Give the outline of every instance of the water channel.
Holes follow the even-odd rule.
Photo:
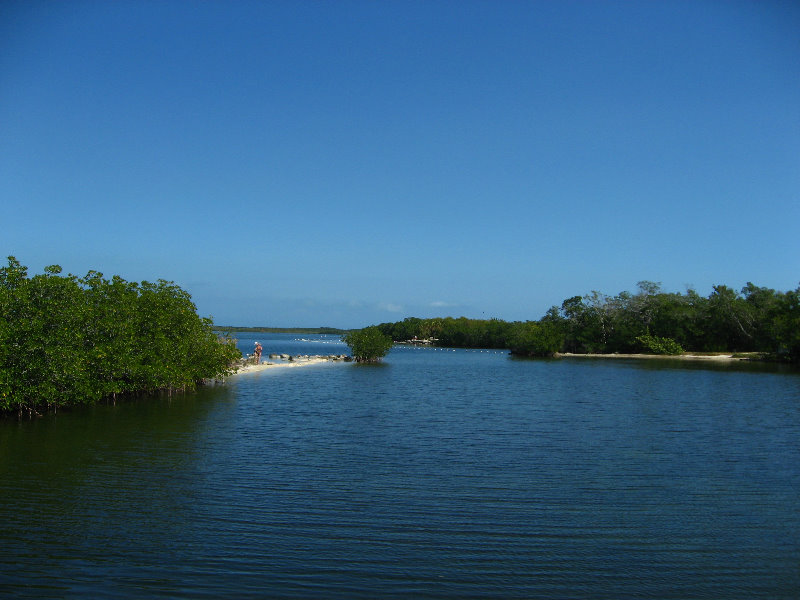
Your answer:
[[[576,598],[580,599],[657,598],[797,598],[800,593],[800,373],[775,367],[624,360],[517,360],[500,351],[396,348],[381,366],[330,363],[241,375],[190,394],[143,398],[28,419],[0,420],[0,596],[15,598]],[[248,351],[257,338],[269,352],[320,354],[345,352],[335,336],[241,335],[239,345]]]

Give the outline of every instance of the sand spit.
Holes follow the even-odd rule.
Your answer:
[[[266,359],[262,359],[261,364],[256,364],[249,362],[241,366],[234,375],[258,372],[270,369],[279,368],[291,368],[318,364],[328,362],[348,362],[349,358],[342,355],[321,356],[317,355],[310,356],[308,355],[296,356],[280,355],[280,357]]]

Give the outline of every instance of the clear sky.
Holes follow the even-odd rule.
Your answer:
[[[535,320],[569,296],[635,290],[638,280],[660,281],[666,291],[710,293],[716,283],[740,289],[747,281],[784,291],[800,285],[800,3],[792,1],[308,1],[5,1],[0,8],[0,256],[15,255],[34,275],[53,262],[79,276],[92,269],[134,281],[172,279],[191,293],[200,314],[230,325],[359,327],[416,315]]]

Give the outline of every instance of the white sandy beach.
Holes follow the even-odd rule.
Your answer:
[[[346,362],[342,360],[335,360],[323,357],[310,357],[308,358],[297,358],[291,361],[277,360],[263,360],[259,365],[249,363],[239,368],[234,375],[253,373],[264,371],[270,369],[292,368],[319,364],[329,362]]]
[[[744,356],[735,356],[731,354],[694,354],[688,353],[677,355],[632,354],[584,354],[560,353],[555,356],[566,358],[622,358],[645,359],[667,359],[707,361],[726,362],[735,361],[752,360],[752,357]]]
[[[645,359],[661,360],[666,359],[694,361],[727,362],[753,360],[746,356],[735,356],[731,354],[694,354],[688,353],[680,355],[625,354],[586,354],[558,353],[555,357],[566,358]],[[317,365],[321,363],[331,362],[344,363],[344,360],[335,360],[329,357],[312,356],[306,357],[293,357],[293,361],[283,360],[265,359],[258,365],[250,363],[243,365],[233,375],[256,373],[271,369],[295,368],[304,366]]]

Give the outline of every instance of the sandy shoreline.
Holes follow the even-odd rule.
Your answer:
[[[712,354],[706,355],[689,353],[678,355],[628,354],[620,353],[610,354],[588,353],[584,354],[568,353],[556,353],[555,358],[586,358],[619,359],[673,360],[721,362],[732,362],[753,360],[755,357],[745,356],[735,356],[731,354]],[[331,362],[346,362],[326,357],[312,356],[314,357],[297,357],[290,361],[286,360],[276,360],[270,359],[264,360],[258,365],[250,363],[241,366],[233,375],[256,373],[271,369],[293,368]]]
[[[259,372],[270,369],[290,368],[313,365],[323,363],[332,362],[345,362],[343,361],[335,361],[329,358],[313,357],[309,358],[300,358],[290,361],[286,361],[264,360],[258,365],[250,363],[239,368],[233,375],[252,373]]]
[[[740,361],[753,360],[753,357],[745,356],[735,356],[731,354],[721,354],[705,355],[688,353],[679,355],[630,354],[588,354],[558,353],[555,357],[562,358],[604,358],[643,359],[665,359],[695,361],[733,362]]]

